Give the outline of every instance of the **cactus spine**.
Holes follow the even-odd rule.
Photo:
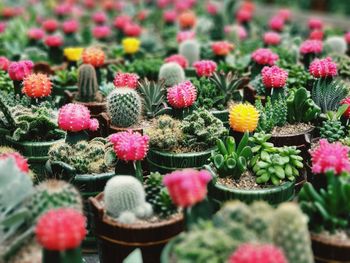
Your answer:
[[[140,95],[134,90],[129,88],[118,88],[109,95],[107,99],[107,110],[109,115],[111,119],[112,124],[118,127],[129,127],[136,124],[139,120],[142,113],[142,103]]]
[[[158,78],[160,81],[164,81],[164,85],[167,87],[173,86],[178,84],[184,81],[185,79],[185,74],[183,68],[178,64],[174,62],[168,62],[170,63],[163,64],[160,69]]]
[[[98,84],[96,74],[96,72],[93,66],[89,64],[83,64],[79,67],[78,74],[78,84],[79,100],[83,102],[91,102],[96,100],[98,92]]]
[[[200,59],[200,44],[195,40],[186,40],[181,43],[179,47],[179,54],[182,55],[188,60],[190,66],[191,65]]]

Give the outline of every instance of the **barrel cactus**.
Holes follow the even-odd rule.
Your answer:
[[[28,97],[35,98],[40,98],[49,96],[51,93],[52,88],[52,84],[50,80],[47,75],[39,73],[35,74],[31,74],[24,79],[22,93],[26,94]]]
[[[235,131],[240,132],[253,132],[257,127],[259,119],[259,113],[257,109],[253,106],[249,104],[241,104],[243,103],[232,106],[230,110],[229,120],[231,128]]]
[[[86,102],[92,102],[96,100],[98,95],[98,88],[99,88],[96,75],[96,72],[93,66],[89,64],[83,64],[79,67],[78,72],[78,97],[79,101]]]
[[[193,84],[189,81],[185,81],[168,89],[167,92],[167,99],[169,104],[174,108],[180,109],[185,108],[192,106],[195,101],[197,97],[197,91]]]
[[[200,60],[200,44],[195,40],[186,40],[181,43],[179,47],[179,54],[183,56],[188,60],[189,64],[190,65],[199,60]]]
[[[169,62],[162,65],[160,69],[158,79],[162,81],[164,81],[164,85],[168,87],[178,84],[184,81],[185,79],[185,74],[183,68],[177,63],[173,62]]]
[[[324,43],[325,49],[328,53],[334,53],[341,54],[345,54],[347,50],[347,44],[343,36],[331,36],[326,39]]]
[[[105,54],[103,50],[99,48],[95,47],[89,47],[85,49],[84,50],[82,54],[82,60],[84,64],[90,64],[95,67],[95,68],[100,67],[104,64],[105,58]]]

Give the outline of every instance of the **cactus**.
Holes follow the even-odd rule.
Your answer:
[[[29,211],[31,215],[31,220],[35,221],[43,214],[52,209],[57,208],[64,207],[69,208],[73,208],[79,211],[82,211],[82,201],[79,192],[71,185],[63,181],[54,180],[52,179],[43,182],[36,186],[35,192],[30,201],[27,205]]]
[[[41,98],[49,96],[51,93],[52,88],[52,84],[50,80],[45,74],[38,73],[36,74],[31,74],[24,79],[23,82],[23,86],[22,93],[26,94],[28,97],[35,98]]]
[[[290,203],[286,203],[280,205],[275,212],[274,216],[272,219],[272,227],[274,243],[278,246],[283,249],[285,254],[287,258],[289,263],[310,263],[314,262],[313,258],[313,254],[311,248],[311,243],[307,223],[307,219],[300,209],[296,204]]]
[[[164,63],[160,68],[158,78],[160,81],[164,81],[164,85],[167,87],[173,86],[178,84],[184,81],[185,79],[185,74],[183,68],[178,64],[174,62]]]
[[[181,128],[184,134],[184,140],[183,145],[193,148],[207,149],[215,145],[216,140],[223,137],[228,135],[228,131],[224,126],[221,120],[212,115],[209,111],[202,109],[198,109],[184,119],[181,124]]]
[[[29,168],[27,160],[20,154],[11,148],[7,147],[0,147],[0,160],[6,159],[9,158],[13,158],[15,161],[17,166],[21,171],[25,173],[29,173]],[[1,153],[1,151],[6,151],[5,153]]]
[[[78,97],[79,101],[86,102],[92,102],[96,100],[98,96],[98,88],[99,88],[96,75],[96,72],[93,66],[89,64],[83,64],[79,67],[78,72]]]
[[[137,124],[140,119],[142,111],[142,103],[140,95],[134,90],[129,88],[118,88],[109,94],[107,98],[107,110],[109,115],[111,119],[112,124],[118,127],[129,127],[133,125]]]
[[[168,89],[167,92],[167,98],[168,102],[172,107],[176,109],[180,109],[187,108],[193,105],[197,97],[197,91],[196,89],[190,81],[185,81]]]
[[[139,77],[137,74],[131,73],[126,73],[118,72],[115,77],[113,82],[115,87],[118,88],[127,88],[136,89],[138,86],[138,81]]]
[[[240,142],[236,147],[236,143],[234,137],[227,137],[224,144],[224,142],[222,139],[217,140],[217,148],[211,152],[211,160],[218,172],[219,176],[231,176],[235,179],[239,179],[243,172],[247,170],[248,164],[253,155],[251,148],[248,144],[249,134],[246,132]]]
[[[330,143],[335,142],[345,137],[345,128],[342,123],[340,119],[341,117],[347,109],[349,105],[342,105],[338,110],[337,112],[329,112],[326,114],[327,118],[327,120],[323,121],[322,125],[320,129],[320,137],[327,139]]]
[[[347,44],[343,36],[330,36],[332,37],[328,37],[324,42],[324,45],[325,49],[328,54],[333,53],[341,54],[345,54],[347,50]]]
[[[331,79],[335,77],[338,73],[337,70],[337,63],[333,62],[331,57],[328,57],[324,59],[316,59],[312,61],[309,67],[309,71],[311,75],[315,78],[323,78],[323,79],[327,78]]]
[[[9,93],[13,91],[14,87],[13,82],[10,78],[7,72],[2,70],[0,70],[0,90],[6,92],[4,93]]]
[[[253,106],[249,104],[241,104],[243,103],[232,106],[230,109],[229,120],[231,128],[235,131],[240,132],[253,132],[257,127],[259,119],[259,113],[257,109]]]
[[[152,215],[152,208],[150,204],[145,201],[145,192],[143,187],[141,183],[135,177],[129,176],[117,176],[112,178],[108,181],[104,190],[104,199],[105,207],[107,214],[111,216],[116,219],[122,223],[127,224],[132,224],[138,219],[147,218]]]
[[[105,54],[102,49],[95,47],[87,47],[89,48],[85,48],[82,54],[82,60],[84,64],[90,64],[96,68],[100,67],[104,64],[105,58]]]
[[[184,40],[179,46],[179,51],[178,53],[186,58],[189,64],[190,65],[199,60],[200,60],[200,44],[195,40]]]

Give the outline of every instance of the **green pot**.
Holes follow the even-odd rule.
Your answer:
[[[149,165],[150,172],[159,172],[162,174],[168,173],[179,169],[190,168],[196,168],[198,169],[203,167],[203,165],[207,164],[209,159],[211,155],[211,149],[206,151],[191,153],[175,153],[167,152],[151,149],[150,149],[147,156],[147,160]]]
[[[55,141],[39,142],[32,142],[26,141],[22,142],[14,141],[10,136],[6,136],[6,139],[9,143],[9,145],[21,153],[25,157],[27,158],[30,166],[30,169],[34,172],[36,176],[36,180],[41,181],[45,178],[46,174],[45,165],[48,159],[48,152],[51,146],[55,144],[60,142],[64,142],[64,139],[54,140]]]

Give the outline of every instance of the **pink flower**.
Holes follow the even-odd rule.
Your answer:
[[[93,19],[94,23],[99,24],[104,24],[107,20],[107,16],[104,12],[100,11],[97,12],[95,12],[92,16],[92,21]]]
[[[285,21],[283,17],[279,16],[276,16],[272,17],[269,21],[269,28],[272,30],[278,31],[282,31],[284,27]]]
[[[233,44],[226,41],[218,41],[213,43],[212,42],[211,46],[213,53],[217,56],[225,56],[229,54],[234,48],[234,46]]]
[[[167,89],[167,99],[169,104],[174,108],[180,109],[189,107],[193,105],[197,97],[197,91],[196,89],[190,81],[186,81],[171,87]]]
[[[172,55],[168,57],[164,60],[167,63],[174,62],[178,64],[183,68],[184,68],[184,69],[188,67],[188,63],[187,59],[183,56],[178,54],[173,54],[175,55]]]
[[[138,81],[139,77],[137,74],[131,73],[126,73],[118,72],[115,77],[113,82],[115,87],[118,88],[123,88],[127,87],[129,88],[136,89],[138,85]]]
[[[308,26],[310,30],[322,30],[323,26],[323,23],[321,19],[315,18],[310,18],[308,22]]]
[[[133,37],[137,37],[141,35],[142,29],[138,24],[132,22],[125,25],[123,31],[126,36]]]
[[[275,32],[269,31],[271,32],[266,32],[264,35],[263,40],[264,38],[264,43],[268,45],[276,45],[280,44],[281,40],[281,38],[280,34],[279,34]]]
[[[0,70],[7,71],[10,64],[10,62],[6,57],[2,56],[0,56]]]
[[[54,10],[55,14],[60,16],[67,15],[72,12],[72,5],[69,3],[63,3],[58,5],[57,5]]]
[[[28,173],[29,171],[29,166],[27,160],[22,155],[17,152],[12,152],[10,153],[4,153],[0,154],[0,160],[8,159],[9,158],[13,158],[15,161],[16,165],[20,171],[24,173]]]
[[[252,19],[253,15],[252,11],[249,10],[244,8],[240,8],[237,12],[236,15],[236,19],[239,23],[243,23],[250,22]]]
[[[251,56],[253,61],[258,64],[261,65],[268,65],[273,66],[275,63],[279,58],[279,56],[271,51],[270,49],[264,48],[260,48],[253,52]]]
[[[272,67],[265,66],[262,70],[261,72],[262,76],[262,81],[266,88],[270,89],[271,88],[282,88],[285,86],[287,78],[288,78],[288,73],[284,70],[276,66],[272,66]]]
[[[40,28],[31,28],[30,30],[29,28],[28,34],[27,32],[29,39],[36,40],[41,40],[45,35],[45,31]]]
[[[93,28],[92,31],[93,36],[97,39],[104,39],[110,36],[111,32],[109,26],[105,25],[98,25]]]
[[[314,40],[321,40],[319,41],[323,40],[324,34],[322,30],[314,30],[310,32],[309,39]]]
[[[309,54],[311,53],[316,54],[321,53],[323,49],[323,45],[322,41],[318,40],[307,40],[303,42],[300,47],[300,53],[306,55],[304,54]]]
[[[110,140],[114,146],[114,150],[118,158],[125,161],[136,161],[144,159],[146,157],[149,147],[149,137],[146,135],[139,134],[141,133],[129,131],[115,133],[110,136]]]
[[[207,77],[211,77],[216,70],[217,69],[217,65],[214,61],[208,60],[202,60],[194,63],[193,66],[196,70],[197,76],[200,77],[204,76]]]
[[[207,191],[207,186],[208,182],[212,179],[210,174],[207,170],[202,170],[198,171],[193,169],[185,169],[183,170],[175,171],[166,175],[163,180],[164,185],[166,186],[169,192],[170,196],[172,200],[177,206],[184,207],[190,207],[201,201],[206,197]]]
[[[42,22],[42,26],[44,29],[46,31],[51,33],[57,30],[59,25],[59,23],[54,19],[48,19]]]
[[[282,250],[274,245],[266,244],[256,244],[244,243],[238,247],[234,253],[229,257],[228,263],[284,263],[288,263],[288,262]]]
[[[70,34],[74,33],[79,30],[79,25],[78,21],[74,19],[69,19],[71,20],[67,20],[63,22],[62,28],[65,34]]]
[[[321,174],[325,173],[330,170],[339,175],[343,172],[350,172],[350,163],[348,155],[349,153],[349,149],[347,146],[343,146],[340,142],[333,143],[329,143],[326,139],[321,139],[320,144],[316,149],[311,152],[312,162],[312,172],[316,174]]]
[[[174,10],[165,10],[163,14],[163,18],[166,23],[174,23],[176,21],[177,15],[176,11]]]
[[[73,249],[79,246],[85,237],[87,232],[85,228],[86,224],[86,219],[82,213],[74,209],[70,208],[60,208],[56,209],[50,210],[40,217],[37,223],[35,230],[36,236],[39,243],[46,249],[56,251],[62,251],[66,250]]]
[[[216,15],[218,12],[218,7],[215,3],[211,2],[208,2],[206,6],[206,8],[207,12],[211,15]]]
[[[15,62],[11,62],[8,68],[8,73],[11,79],[15,81],[21,81],[26,77],[31,74],[34,66],[33,62],[28,60],[22,60],[24,61]]]
[[[47,46],[52,47],[59,47],[63,45],[63,38],[59,35],[51,35],[46,37],[44,42]]]
[[[292,13],[290,9],[280,9],[277,14],[277,15],[281,17],[286,21],[290,21],[292,16]]]
[[[126,25],[132,22],[131,16],[130,18],[128,15],[121,15],[117,17],[116,17],[113,23],[114,27],[118,29],[123,30]]]
[[[345,104],[349,106],[348,107],[346,111],[344,112],[343,116],[344,116],[348,119],[350,119],[350,97],[346,97],[348,98],[343,99],[340,104],[343,105]]]
[[[7,26],[5,22],[0,22],[0,33],[1,33],[5,32],[6,28],[6,26]]]
[[[345,40],[347,43],[348,44],[350,44],[350,31],[348,32],[346,32],[344,36]]]
[[[311,63],[309,67],[309,71],[312,76],[316,78],[322,78],[333,77],[337,75],[337,67],[336,63],[332,61],[332,58],[328,57],[324,59],[316,59]]]
[[[181,31],[177,33],[177,37],[176,38],[178,43],[180,43],[186,40],[193,39],[195,38],[195,32],[193,31],[187,30],[189,31]]]

